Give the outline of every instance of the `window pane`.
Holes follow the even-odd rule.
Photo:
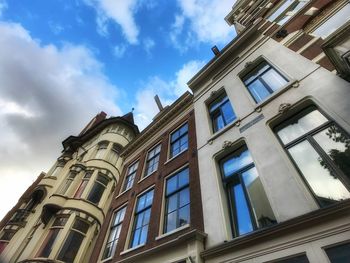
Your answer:
[[[350,4],[347,4],[340,10],[325,22],[312,33],[317,36],[322,38],[326,38],[329,35],[335,31],[344,24],[350,19]]]
[[[344,244],[329,248],[325,249],[325,251],[331,263],[345,263],[349,261],[350,257],[350,243],[346,243],[348,244]]]
[[[66,262],[73,262],[79,249],[84,237],[83,235],[79,233],[74,231],[70,231],[68,236],[58,256],[58,260],[60,260]]]
[[[87,200],[93,203],[98,204],[102,196],[105,189],[105,187],[99,183],[95,182],[91,191],[88,196]]]
[[[104,175],[98,175],[97,179],[95,180],[98,181],[104,185],[107,186],[109,181],[108,177]]]
[[[173,211],[175,212],[170,213],[167,215],[166,216],[166,227],[165,232],[169,232],[177,228],[176,226],[177,214],[177,210]]]
[[[189,169],[187,168],[183,170],[178,174],[178,188],[179,188],[188,184],[189,182]]]
[[[78,219],[76,219],[75,224],[74,222],[73,228],[83,233],[86,233],[88,230],[89,226],[90,225],[82,220]]]
[[[56,228],[52,229],[50,229],[48,234],[42,246],[37,255],[37,257],[45,257],[45,258],[49,256],[51,252],[56,239],[59,233],[60,229]]]
[[[287,83],[287,80],[280,75],[274,68],[272,68],[262,75],[262,78],[272,91],[275,91],[279,89]]]
[[[258,103],[262,101],[267,97],[271,94],[270,93],[263,84],[260,80],[256,80],[247,86],[251,93],[255,101]]]
[[[236,228],[237,226],[238,234],[240,235],[253,231],[253,227],[248,207],[247,201],[244,194],[243,189],[241,184],[236,185],[232,187],[232,192],[234,200],[234,210],[236,214],[237,220],[236,224],[237,224]]]
[[[327,154],[350,180],[350,141],[349,137],[345,134],[336,126],[333,125],[328,128],[320,132],[314,136],[314,138]]]
[[[294,116],[277,128],[277,133],[280,138],[285,145],[292,141],[314,129],[328,121],[328,119],[320,113],[317,109],[313,107],[309,107],[309,108]]]
[[[277,223],[268,200],[262,184],[255,166],[247,171],[241,174],[250,200],[250,201],[253,212],[259,227],[265,227]]]
[[[167,211],[168,209],[167,213],[170,213],[177,209],[177,206],[178,198],[177,194],[175,194],[171,196],[166,200],[168,200],[167,204],[168,205],[167,207]]]
[[[248,150],[244,147],[237,151],[226,160],[224,161],[223,166],[224,176],[226,177],[230,176],[234,173],[253,162],[252,158]]]
[[[222,108],[223,117],[224,115],[225,123],[228,124],[232,122],[232,121],[236,119],[236,117],[231,105],[229,101],[227,101],[224,105],[223,103],[221,110]]]
[[[214,116],[213,119],[214,131],[217,131],[223,128],[224,126],[225,128],[225,125],[224,120],[222,115],[216,115],[218,116]]]
[[[53,223],[52,227],[53,226],[64,226],[68,220],[68,217],[57,217]]]
[[[268,20],[274,22],[276,18],[284,12],[294,1],[295,0],[285,0],[283,4],[272,13],[268,18]]]
[[[186,188],[180,192],[179,193],[179,206],[181,207],[186,205],[189,204],[190,200],[189,188]]]
[[[180,227],[189,223],[190,219],[190,206],[188,205],[184,207],[179,210],[179,223],[178,227]]]
[[[340,200],[346,199],[350,197],[350,193],[349,192],[335,175],[331,173],[330,169],[327,166],[323,160],[319,155],[313,148],[308,141],[304,141],[289,149],[291,155],[299,168],[303,174],[308,183],[318,198],[320,202],[324,205],[330,204]]]
[[[74,196],[74,198],[80,198],[82,194],[85,189],[87,184],[88,184],[88,180],[83,180],[80,184]]]

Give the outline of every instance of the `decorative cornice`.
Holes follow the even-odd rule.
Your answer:
[[[291,104],[289,103],[283,103],[279,105],[278,112],[282,114],[283,114],[288,111],[291,107]]]

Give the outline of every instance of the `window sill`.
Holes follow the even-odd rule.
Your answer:
[[[155,240],[159,240],[172,235],[173,234],[174,234],[190,227],[190,224],[186,224],[186,225],[180,227],[167,233],[161,235],[156,237]]]
[[[118,194],[115,198],[116,199],[123,195],[129,191],[131,191],[129,190],[133,187],[131,187],[127,189]]]
[[[130,248],[121,252],[120,255],[123,255],[138,249],[145,246],[145,244],[140,244],[142,245],[139,245],[133,248]]]
[[[188,148],[175,155],[166,161],[164,164],[165,166],[167,164],[176,158],[181,155],[185,152],[188,151]]]
[[[147,175],[141,178],[142,179],[137,182],[138,183],[139,183],[143,181],[149,177],[157,172],[157,170],[154,171]]]
[[[103,263],[109,261],[113,259],[113,256],[110,256],[110,257],[103,259],[100,260],[101,263]]]

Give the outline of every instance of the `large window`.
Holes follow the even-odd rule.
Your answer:
[[[283,0],[285,1],[280,1],[280,2],[279,6],[275,10],[267,19],[280,25],[283,25],[305,5],[309,0]]]
[[[321,206],[325,206],[344,199],[350,198],[349,188],[350,170],[350,138],[344,131],[333,122],[328,120],[316,107],[311,106],[295,115],[275,128],[275,131],[300,172]]]
[[[122,191],[125,191],[131,188],[134,182],[137,171],[138,165],[138,161],[130,166],[129,167],[125,179]]]
[[[132,231],[131,238],[130,247],[132,248],[146,243],[149,223],[150,221],[151,208],[153,200],[153,194],[154,192],[155,191],[151,190],[146,193],[142,195],[138,198],[135,210],[133,229]]]
[[[160,154],[161,146],[159,143],[158,145],[148,152],[146,163],[146,171],[145,176],[147,176],[153,172],[157,170],[158,167]]]
[[[213,130],[215,132],[221,129],[236,119],[236,117],[226,93],[224,93],[212,102],[209,105],[209,111],[211,119]]]
[[[107,141],[103,141],[98,144],[97,151],[95,157],[97,159],[103,159],[105,157],[107,149],[109,143]]]
[[[74,223],[68,234],[63,246],[60,251],[57,259],[62,261],[65,262],[74,262],[74,260],[84,239],[87,232],[89,228],[89,224],[83,220],[78,218],[76,218]]]
[[[80,198],[86,187],[92,175],[92,173],[93,172],[89,171],[85,173],[80,184],[77,189],[74,195],[74,198]]]
[[[189,181],[189,169],[187,168],[167,179],[166,183],[165,204],[164,232],[167,233],[189,223],[190,219],[190,204]]]
[[[233,232],[234,236],[239,236],[250,232],[276,223],[276,220],[265,192],[261,181],[250,154],[246,146],[243,146],[230,155],[220,161],[223,181],[227,191],[232,218]]]
[[[107,241],[103,254],[102,259],[110,258],[114,255],[115,251],[119,238],[121,230],[123,220],[125,215],[126,207],[123,207],[114,214],[113,220],[111,224],[109,235]]]
[[[62,195],[66,194],[66,193],[68,190],[73,181],[77,174],[76,172],[72,171],[71,171],[68,176],[67,178],[61,186],[61,187],[58,193]]]
[[[348,3],[341,9],[328,19],[316,29],[312,32],[312,34],[322,38],[324,39],[343,25],[348,21],[350,20],[350,3]]]
[[[55,244],[55,242],[60,232],[64,227],[69,217],[65,216],[60,216],[55,219],[42,245],[36,255],[36,257],[41,257],[45,258],[49,257],[50,254]]]
[[[106,175],[100,174],[99,173],[90,192],[87,198],[87,200],[97,205],[99,203],[102,196],[108,184],[109,180],[109,179]]]
[[[264,100],[273,93],[278,90],[282,88],[289,81],[280,74],[277,70],[264,60],[261,62],[247,74],[243,76],[242,80],[248,89],[250,93],[253,97],[256,103],[259,103]]]
[[[178,129],[171,134],[170,139],[170,158],[174,157],[175,156],[187,149],[188,149],[188,125],[187,123],[183,125]]]
[[[344,263],[349,262],[350,256],[350,243],[347,243],[343,244],[331,247],[325,249],[325,251],[331,263]]]

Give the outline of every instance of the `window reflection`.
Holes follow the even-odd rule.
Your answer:
[[[222,94],[221,96],[212,102],[209,106],[209,111],[213,126],[214,133],[224,127],[228,124],[232,122],[236,119],[236,116],[234,112],[230,102],[226,94]]]

